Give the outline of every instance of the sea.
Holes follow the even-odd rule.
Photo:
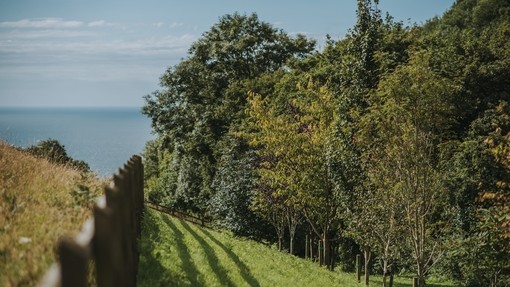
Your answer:
[[[68,155],[74,159],[86,161],[92,170],[100,177],[111,177],[132,155],[141,154],[147,141],[155,137],[151,132],[150,119],[143,115],[140,108],[0,108],[0,139],[10,144],[20,147],[27,147],[36,144],[40,141],[48,139],[58,140],[65,148]]]

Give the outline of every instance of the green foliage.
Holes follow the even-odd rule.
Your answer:
[[[469,233],[464,237],[460,238],[458,247],[450,252],[449,256],[458,263],[459,267],[460,276],[459,280],[463,286],[508,286],[510,283],[510,263],[508,256],[510,249],[509,241],[505,239],[500,220],[494,214],[496,207],[489,209],[480,209],[477,213],[479,220]]]
[[[31,146],[25,149],[33,155],[39,157],[44,158],[53,163],[68,165],[81,171],[88,172],[91,170],[87,163],[81,160],[75,160],[68,156],[64,145],[60,144],[59,140],[52,139],[49,139],[41,141],[36,145]]]
[[[274,225],[281,247],[283,239],[289,239],[292,252],[293,238],[303,238],[302,216],[328,251],[338,250],[341,266],[352,266],[352,246],[361,246],[368,258],[371,251],[382,263],[374,265],[377,271],[415,268],[421,278],[432,272],[447,274],[467,286],[481,285],[481,280],[506,280],[505,248],[494,253],[491,246],[501,247],[510,241],[510,180],[510,121],[507,101],[510,97],[510,2],[503,0],[459,0],[441,17],[434,18],[422,26],[407,27],[388,16],[383,20],[376,1],[358,0],[357,22],[345,38],[336,42],[329,39],[322,51],[311,54],[314,43],[301,36],[292,37],[251,15],[225,15],[191,47],[188,57],[161,77],[162,89],[147,97],[144,111],[151,119],[158,136],[157,143],[148,144],[146,155],[148,162],[146,174],[149,197],[170,206],[204,215],[211,213],[220,225],[239,235],[255,236],[261,218]],[[326,260],[330,268],[336,262]]]
[[[210,206],[212,215],[216,217],[220,226],[230,231],[235,235],[261,239],[264,234],[268,224],[250,209],[253,198],[253,194],[257,178],[255,155],[243,142],[233,138],[228,138],[220,160],[218,170],[212,186],[214,191],[214,195],[211,199]]]
[[[329,161],[328,151],[333,150],[331,138],[333,134],[333,124],[335,120],[335,102],[329,91],[324,87],[316,87],[310,80],[305,87],[298,85],[297,91],[292,95],[287,96],[287,101],[281,101],[269,102],[270,98],[252,94],[249,101],[250,105],[249,113],[252,133],[248,135],[251,145],[256,148],[261,161],[259,168],[259,190],[256,194],[255,201],[255,208],[263,214],[270,214],[272,219],[275,211],[282,210],[284,211],[274,219],[284,216],[289,226],[290,239],[293,239],[296,226],[303,214],[312,228],[320,238],[329,236],[338,226],[339,222],[338,217],[342,194],[343,190],[334,189],[332,175],[328,166]]]
[[[487,110],[476,120],[472,122],[469,132],[469,137],[463,142],[451,142],[443,146],[443,168],[445,176],[445,181],[448,185],[452,204],[457,205],[457,223],[460,230],[456,239],[458,248],[450,253],[447,260],[450,264],[449,272],[466,286],[477,286],[483,282],[492,282],[493,286],[497,286],[496,281],[503,286],[509,271],[507,267],[508,259],[508,236],[505,240],[505,232],[507,224],[508,202],[505,198],[509,194],[507,185],[508,171],[504,164],[508,153],[504,148],[508,141],[505,136],[510,130],[509,110],[505,101],[496,107]]]
[[[403,261],[401,256],[410,250],[414,258],[418,276],[423,279],[432,266],[444,253],[442,242],[452,223],[448,222],[449,207],[443,203],[446,194],[437,163],[437,144],[448,138],[448,130],[451,125],[451,99],[457,87],[447,79],[439,76],[430,69],[428,53],[416,53],[411,55],[409,63],[400,67],[380,81],[377,92],[371,98],[371,106],[362,118],[359,139],[364,146],[363,163],[367,169],[368,181],[364,183],[367,191],[358,194],[357,199],[360,205],[358,220],[350,223],[362,234],[354,234],[361,244],[372,246],[383,261],[383,268],[386,273],[389,264],[399,260]]]
[[[213,193],[211,186],[218,168],[218,162],[222,152],[221,143],[231,129],[236,130],[234,123],[238,124],[244,116],[244,109],[248,90],[252,87],[251,81],[268,73],[275,72],[281,68],[292,58],[301,58],[311,52],[315,43],[300,35],[293,38],[258,19],[257,14],[247,15],[232,14],[224,16],[190,48],[188,57],[176,66],[169,69],[161,78],[162,90],[145,97],[146,104],[142,111],[151,118],[153,128],[162,141],[161,147],[174,155],[173,167],[176,177],[174,190],[168,191],[179,196],[175,202],[182,203],[181,209],[190,209],[199,213],[206,213],[207,203]]]
[[[70,191],[71,195],[76,205],[81,206],[91,206],[93,202],[97,197],[97,192],[92,191],[88,186],[83,184],[79,184],[79,185]]]

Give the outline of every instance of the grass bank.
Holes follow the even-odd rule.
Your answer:
[[[185,221],[177,219],[147,208],[144,218],[141,246],[141,253],[138,277],[138,286],[365,286],[357,283],[355,275],[336,271],[331,272],[310,261],[306,260],[280,252],[275,249],[251,240],[236,238],[227,233],[201,228]],[[412,286],[411,278],[396,278],[396,287]],[[371,286],[382,286],[382,278],[379,276],[372,276]],[[429,286],[454,286],[435,282],[427,282]]]
[[[100,194],[104,184],[92,175],[82,173],[74,169],[61,165],[51,164],[47,160],[34,157],[11,147],[0,140],[0,286],[34,286],[40,279],[48,268],[55,261],[54,252],[55,243],[61,234],[71,234],[77,232],[85,220],[91,213],[90,207],[93,199]]]

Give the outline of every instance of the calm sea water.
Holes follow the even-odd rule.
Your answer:
[[[140,154],[148,140],[154,137],[151,133],[150,120],[145,116],[141,114],[139,108],[28,108],[0,108],[0,138],[11,144],[22,147],[33,145],[42,140],[50,138],[55,139],[65,146],[68,155],[75,159],[84,160],[98,175],[106,177],[110,176],[134,154]]]

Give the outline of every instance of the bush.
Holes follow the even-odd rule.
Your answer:
[[[90,168],[88,164],[84,161],[80,160],[76,160],[68,156],[64,146],[57,140],[51,138],[46,140],[40,141],[37,145],[33,145],[25,149],[27,151],[34,156],[47,159],[49,162],[54,163],[68,165],[78,170],[85,172],[89,172]]]

